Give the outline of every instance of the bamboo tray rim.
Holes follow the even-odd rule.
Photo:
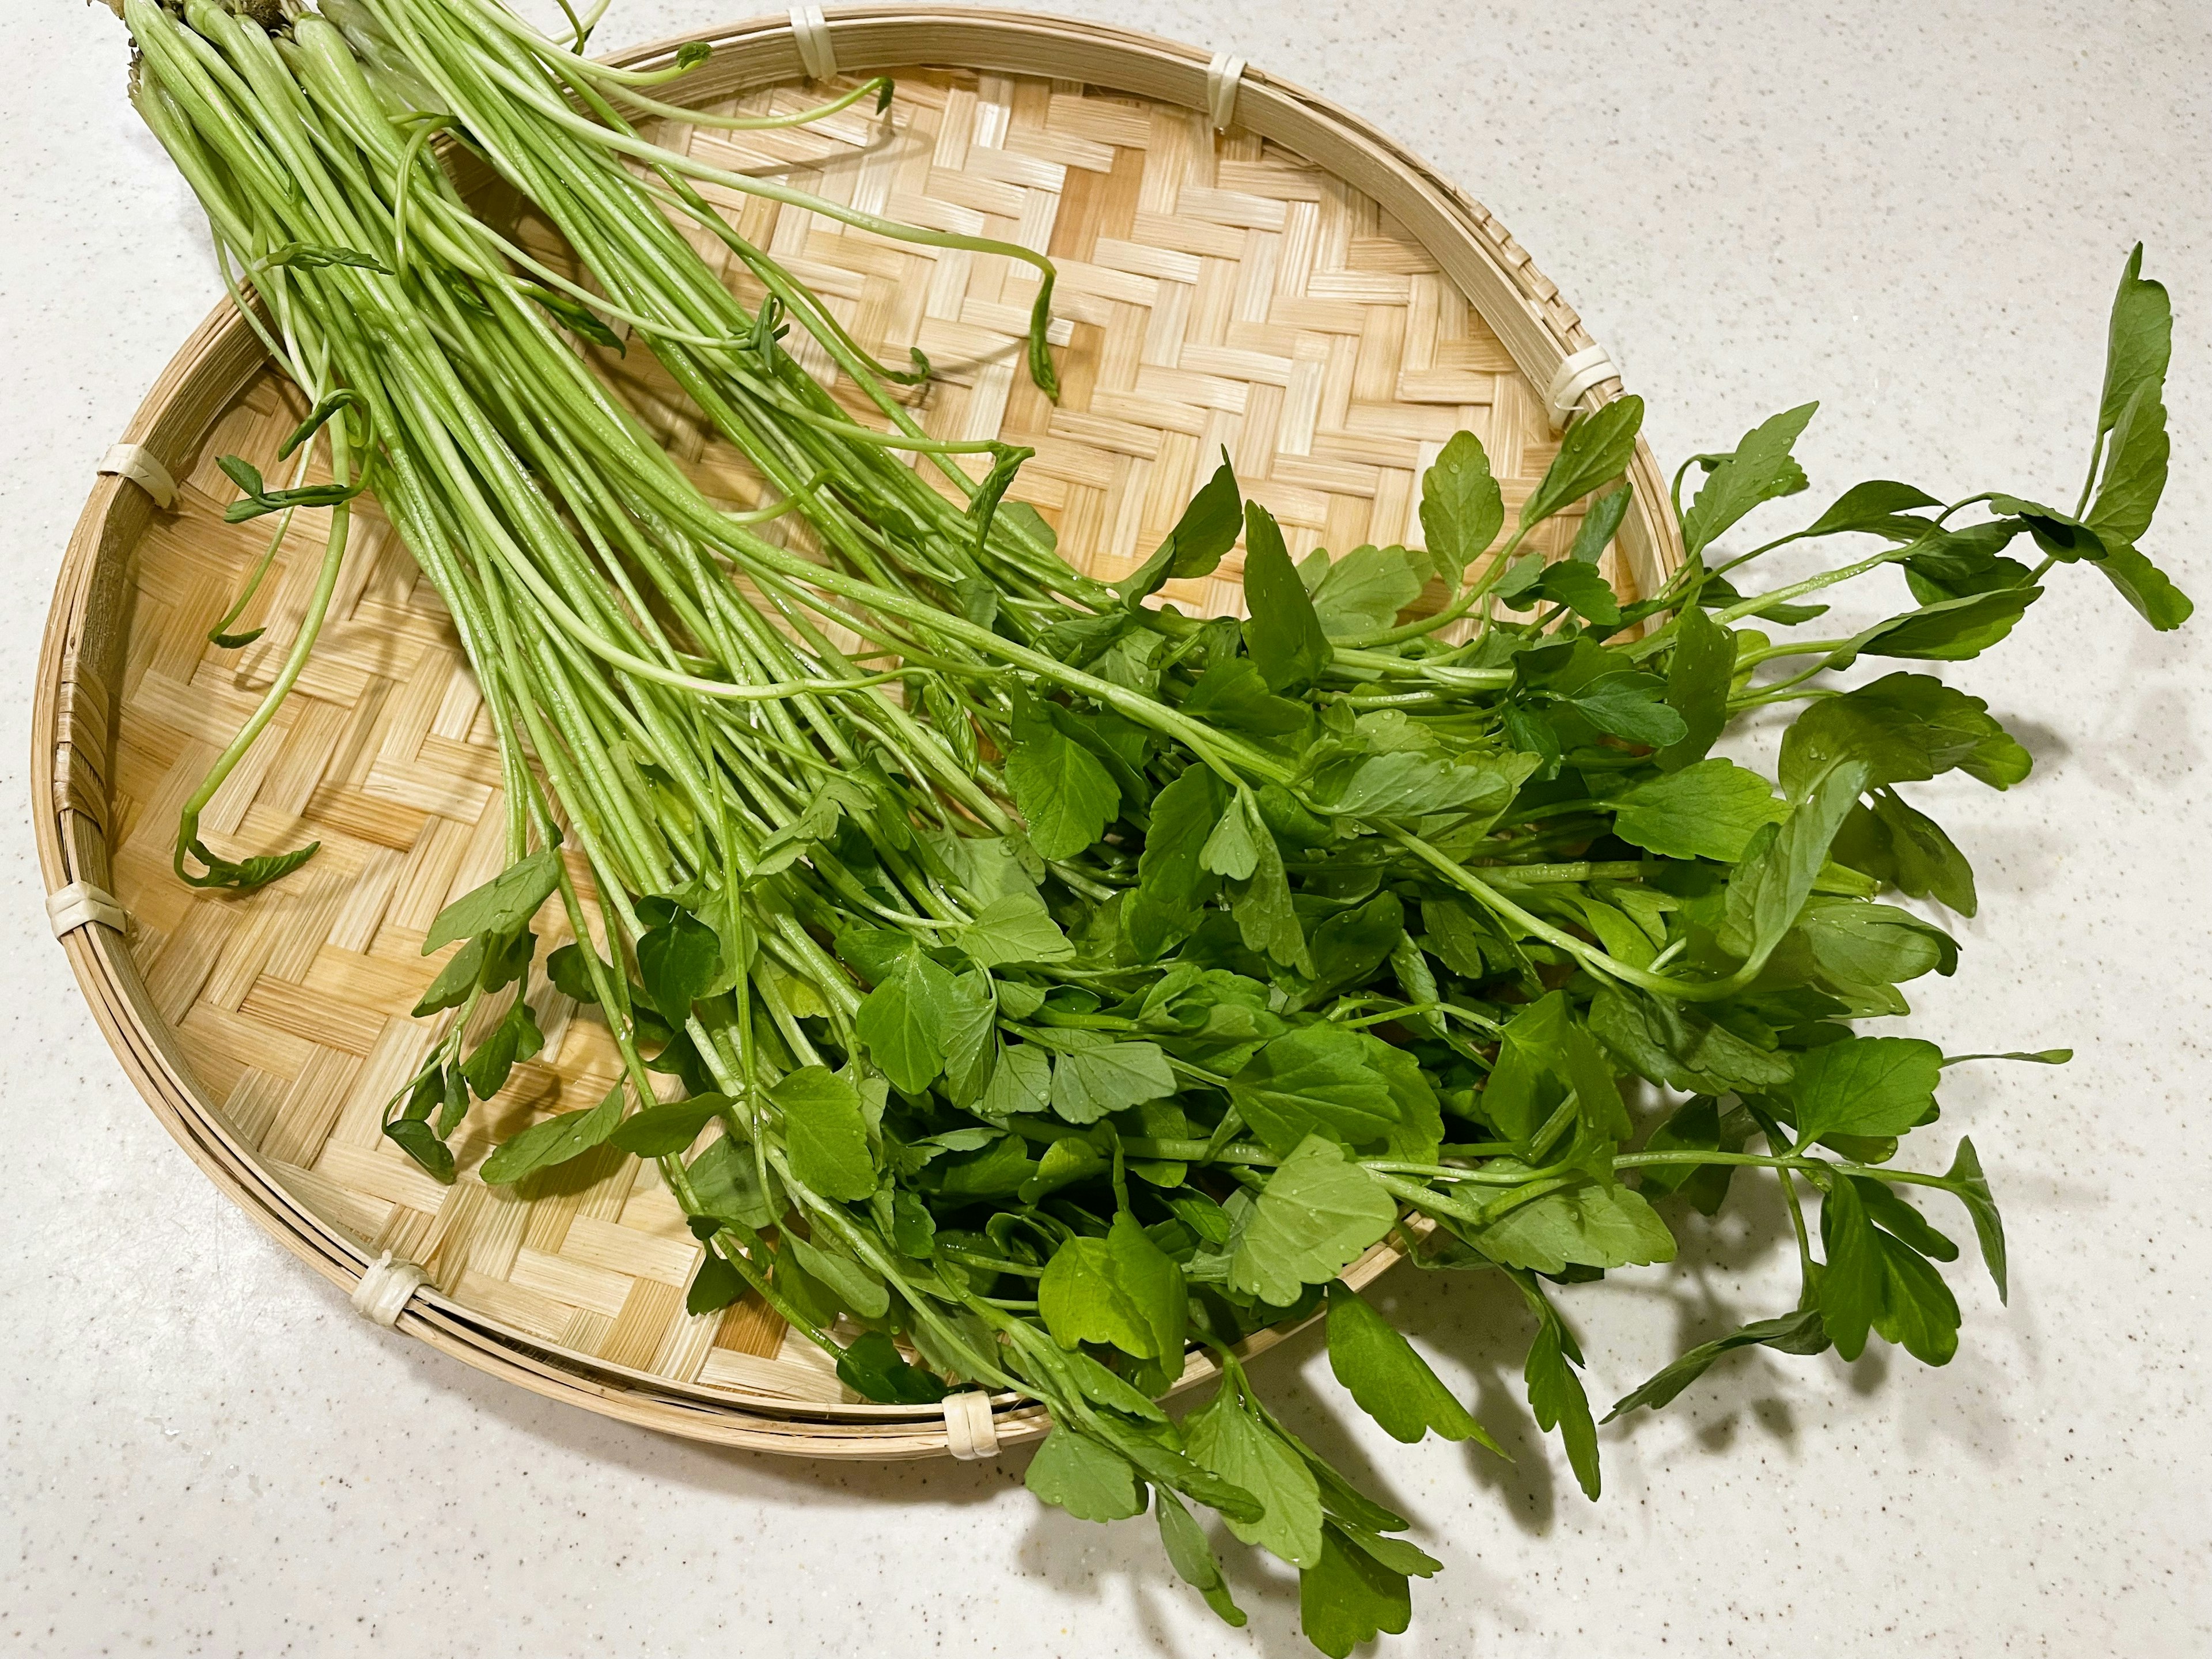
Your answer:
[[[425,1284],[404,1306],[397,1327],[465,1362],[539,1394],[688,1437],[817,1456],[898,1457],[941,1455],[949,1449],[939,1408],[806,1401],[724,1384],[693,1385],[562,1348],[472,1309]],[[1243,69],[1234,120],[1377,200],[1461,287],[1475,308],[1531,383],[1540,385],[1565,357],[1595,345],[1579,319],[1500,224],[1429,165],[1357,116],[1262,70]],[[1200,49],[1111,25],[1023,11],[905,3],[837,9],[824,19],[840,73],[940,66],[1048,77],[1191,108],[1206,108],[1210,58]],[[86,925],[63,935],[64,949],[103,1033],[158,1119],[221,1189],[301,1260],[349,1293],[374,1258],[272,1174],[228,1129],[161,1030],[138,1017],[144,992],[126,935]],[[126,561],[154,515],[143,490],[116,476],[96,483],[66,550],[39,660],[31,770],[35,838],[48,891],[105,874],[104,831],[56,791],[97,580],[111,561]],[[210,420],[266,366],[245,324],[224,301],[187,337],[122,434],[167,459],[204,437],[206,419],[177,431],[179,404],[206,404]],[[726,48],[669,89],[672,100],[709,102],[805,76],[793,12],[647,43],[610,57],[629,67],[663,64],[694,40]],[[1641,442],[1631,473],[1648,566],[1662,574],[1681,558],[1656,463]],[[1003,1395],[994,1402],[1001,1443],[1036,1437],[1047,1427],[1042,1409]],[[1364,1285],[1399,1259],[1387,1242],[1370,1249],[1345,1275]],[[1256,1333],[1239,1351],[1256,1353],[1290,1335],[1306,1323]],[[1171,1392],[1196,1386],[1217,1369],[1199,1358]],[[1592,404],[1620,393],[1617,375],[1584,389]],[[1447,248],[1480,263],[1445,258]]]

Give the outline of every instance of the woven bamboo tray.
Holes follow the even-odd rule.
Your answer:
[[[187,890],[168,871],[179,804],[264,689],[307,599],[322,532],[306,523],[242,626],[268,627],[258,646],[226,653],[204,643],[267,532],[222,524],[224,453],[269,465],[300,404],[226,306],[187,340],[125,433],[175,482],[100,479],[69,547],[43,648],[34,719],[34,817],[48,890],[85,883],[127,912],[58,917],[71,964],[111,1044],[164,1125],[216,1183],[300,1258],[349,1291],[385,1251],[428,1271],[397,1327],[483,1370],[618,1419],[714,1442],[813,1456],[907,1458],[949,1449],[941,1413],[860,1403],[756,1300],[695,1319],[681,1305],[697,1249],[653,1170],[611,1152],[511,1190],[487,1188],[471,1172],[490,1146],[542,1114],[596,1100],[615,1068],[603,1026],[541,989],[547,1049],[456,1137],[461,1178],[438,1185],[380,1136],[380,1111],[432,1036],[407,1012],[438,966],[418,953],[430,918],[501,860],[499,777],[478,698],[441,605],[386,524],[363,509],[329,625],[298,689],[204,819],[226,854],[323,842],[301,872],[246,898]],[[1620,386],[1571,309],[1492,217],[1364,123],[1264,73],[1130,32],[1024,14],[904,4],[756,22],[702,35],[719,50],[674,95],[759,111],[818,102],[823,77],[894,71],[898,91],[888,128],[854,112],[809,131],[749,133],[663,130],[661,139],[900,219],[1022,240],[1055,258],[1061,399],[1046,403],[1020,368],[1030,273],[1005,261],[896,245],[748,197],[721,203],[887,360],[918,344],[939,370],[918,406],[940,436],[1001,436],[1038,451],[1014,489],[1056,525],[1063,553],[1111,578],[1150,552],[1225,446],[1244,488],[1280,519],[1292,552],[1419,539],[1418,476],[1455,429],[1477,432],[1515,508],[1555,453],[1557,405],[1603,402]],[[757,486],[637,350],[607,370],[711,492],[743,503]],[[1639,449],[1632,509],[1607,568],[1625,596],[1649,592],[1680,557],[1659,473]],[[1170,586],[1170,597],[1212,612],[1242,608],[1236,558],[1214,579]],[[1040,1413],[1000,1401],[1001,1442],[1041,1434]],[[1346,1276],[1364,1283],[1395,1258],[1378,1246]],[[1577,527],[1569,517],[1538,538],[1556,556]],[[630,64],[668,60],[672,40],[625,55]]]

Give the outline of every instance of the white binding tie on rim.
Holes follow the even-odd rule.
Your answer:
[[[1216,52],[1206,70],[1206,105],[1212,125],[1216,131],[1227,131],[1232,125],[1240,82],[1248,64],[1245,58],[1225,52]]]
[[[55,937],[59,940],[76,929],[95,922],[120,933],[127,932],[127,915],[114,897],[101,888],[84,881],[76,881],[47,895],[46,908]]]
[[[949,1449],[955,1459],[965,1462],[994,1459],[1000,1449],[988,1395],[977,1389],[947,1395],[942,1403]]]
[[[429,1279],[427,1272],[416,1263],[396,1260],[388,1249],[367,1270],[350,1297],[353,1307],[364,1316],[386,1328],[392,1328],[404,1308],[417,1289]]]
[[[806,76],[816,81],[827,81],[838,73],[834,48],[824,14],[819,6],[792,7],[788,14],[794,40]]]
[[[169,471],[143,445],[125,442],[112,446],[104,454],[97,468],[98,474],[119,476],[140,486],[161,509],[168,509],[175,501],[176,487]]]
[[[1620,378],[1620,368],[1603,346],[1595,344],[1567,356],[1553,376],[1546,395],[1547,410],[1554,430],[1565,425],[1580,399],[1590,388],[1608,379]]]

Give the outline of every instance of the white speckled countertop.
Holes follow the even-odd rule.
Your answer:
[[[1253,1629],[1228,1632],[1161,1575],[1148,1524],[1101,1529],[1038,1508],[1009,1467],[799,1465],[665,1440],[538,1400],[368,1326],[210,1188],[154,1122],[101,1041],[44,925],[22,771],[38,628],[94,460],[217,291],[195,210],[123,101],[120,27],[71,0],[14,0],[0,98],[0,595],[7,734],[0,743],[0,1126],[9,1156],[0,1243],[0,1650],[53,1655],[835,1654],[1289,1655],[1304,1651],[1288,1580],[1248,1595]],[[2212,1649],[2212,1437],[2201,1376],[2212,1251],[2205,1119],[2209,950],[2191,850],[2212,805],[2212,630],[2154,639],[2093,575],[2077,577],[1969,678],[2039,757],[2025,790],[1933,792],[1979,869],[1984,903],[1958,980],[1916,988],[1922,1030],[1960,1050],[2071,1043],[2081,1057],[2064,1072],[1969,1067],[1946,1091],[1946,1121],[1972,1129],[2012,1227],[2015,1296],[2006,1310],[1977,1272],[1953,1275],[1969,1322],[1960,1357],[1937,1372],[1882,1347],[1858,1363],[1741,1357],[1667,1413],[1605,1431],[1607,1496],[1593,1507],[1535,1434],[1515,1390],[1522,1322],[1494,1287],[1399,1273],[1383,1283],[1519,1461],[1337,1426],[1325,1359],[1309,1339],[1267,1362],[1261,1377],[1296,1429],[1394,1492],[1445,1563],[1399,1653],[1632,1656],[1676,1652],[2176,1655]],[[1821,493],[1866,476],[2063,492],[2080,468],[2111,286],[2132,239],[2176,295],[2175,479],[2151,550],[2203,599],[2212,588],[2208,317],[2212,317],[2212,13],[2188,0],[1874,0],[1830,8],[1585,0],[1577,4],[1059,0],[1066,9],[1240,52],[1379,122],[1498,213],[1626,365],[1662,461],[1729,442],[1758,416],[1815,395],[1825,407],[1801,451]],[[1698,1247],[1702,1272],[1575,1297],[1602,1400],[1744,1308],[1779,1306],[1774,1255],[1726,1236]],[[745,0],[617,0],[610,43],[742,14]]]

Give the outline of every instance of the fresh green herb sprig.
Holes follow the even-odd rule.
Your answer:
[[[1412,1581],[1438,1565],[1268,1411],[1232,1351],[1252,1333],[1324,1309],[1333,1372],[1389,1435],[1493,1443],[1445,1383],[1343,1275],[1386,1239],[1425,1269],[1503,1273],[1529,1310],[1528,1405],[1595,1498],[1599,1444],[1565,1288],[1674,1257],[1683,1209],[1718,1213],[1741,1170],[1780,1186],[1802,1267],[1796,1305],[1689,1352],[1612,1408],[1662,1407],[1736,1347],[1854,1356],[1876,1337],[1942,1364],[1961,1320],[1937,1265],[1960,1255],[1909,1189],[1956,1200],[2002,1294],[2004,1234],[1971,1141],[1936,1175],[1899,1162],[1955,1056],[1854,1024],[1907,1011],[1902,984],[1956,968],[1956,943],[1888,890],[1973,914],[1971,865],[1901,790],[1956,769],[2001,790],[2026,779],[2029,757],[1978,699],[1913,669],[1844,679],[1862,661],[1963,662],[2006,637],[2061,563],[2094,564],[2156,629],[2179,626],[2190,604],[2139,550],[2166,474],[2167,298],[2131,255],[2114,308],[2088,477],[2070,514],[2002,491],[1951,502],[1887,480],[1850,489],[1809,525],[1723,558],[1719,539],[1808,483],[1791,453],[1811,404],[1686,465],[1673,490],[1689,559],[1656,595],[1624,605],[1599,568],[1622,519],[1642,404],[1626,397],[1577,420],[1513,526],[1480,442],[1455,437],[1422,480],[1423,550],[1369,547],[1299,559],[1223,463],[1152,558],[1110,586],[1076,573],[1018,489],[1020,451],[933,440],[826,306],[714,211],[700,186],[759,193],[905,240],[1001,254],[1035,269],[1031,371],[1048,391],[1050,263],[1028,251],[900,228],[653,146],[622,113],[670,111],[639,90],[681,74],[597,66],[483,0],[326,0],[320,13],[125,0],[142,56],[133,99],[204,204],[242,305],[317,411],[295,442],[328,442],[332,482],[274,490],[236,468],[251,512],[330,511],[323,579],[276,687],[188,808],[179,845],[225,886],[271,880],[312,852],[225,864],[199,843],[196,817],[298,676],[344,556],[349,501],[369,486],[445,599],[490,710],[506,782],[508,867],[437,918],[425,951],[453,947],[417,1009],[446,1029],[389,1110],[386,1134],[439,1179],[459,1178],[449,1137],[544,1042],[536,1010],[552,992],[600,1011],[623,1060],[609,1095],[510,1137],[473,1175],[522,1184],[602,1146],[652,1161],[705,1248],[686,1305],[699,1315],[754,1293],[828,1353],[856,1395],[921,1407],[959,1387],[1017,1391],[1047,1405],[1054,1425],[1027,1475],[1039,1497],[1099,1522],[1154,1511],[1168,1564],[1230,1622],[1243,1619],[1191,1502],[1299,1571],[1305,1632],[1330,1655],[1409,1623]],[[620,326],[647,348],[780,498],[740,514],[703,498],[593,372]],[[590,283],[536,262],[467,210],[432,136],[485,161],[562,229]],[[1854,633],[1807,639],[1832,587],[1898,569],[1910,605]],[[1187,617],[1158,590],[1213,570],[1242,539],[1249,618]],[[1712,752],[1736,720],[1792,712],[1774,779]],[[1156,1404],[1196,1351],[1217,1357],[1222,1388],[1180,1424]],[[1844,537],[1862,552],[1760,590],[1754,562]],[[862,425],[785,348],[796,327],[882,417]],[[686,232],[717,240],[763,296],[747,310]],[[1547,564],[1526,538],[1580,505],[1571,553]],[[547,904],[570,937],[531,977]],[[605,915],[595,938],[577,884],[588,874]]]

